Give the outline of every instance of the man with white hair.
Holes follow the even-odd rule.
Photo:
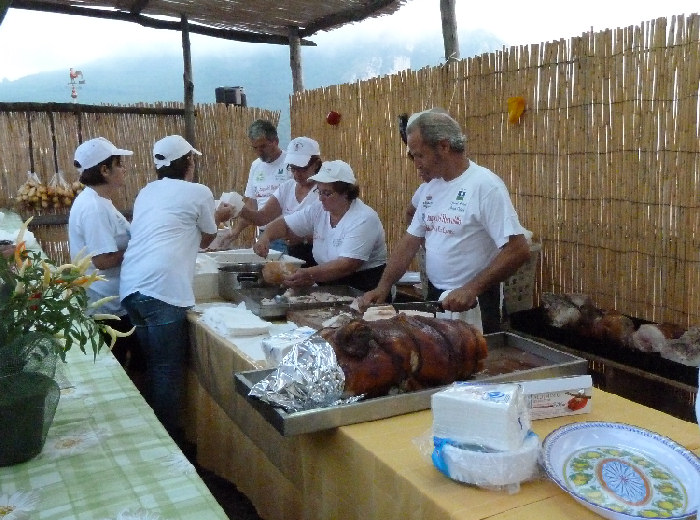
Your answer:
[[[411,119],[406,129],[409,152],[419,173],[431,180],[423,190],[411,223],[390,257],[378,287],[364,295],[360,303],[363,307],[385,300],[392,287],[406,271],[424,238],[430,301],[441,298],[444,310],[462,313],[476,308],[477,312],[466,320],[481,327],[479,296],[497,293],[500,283],[511,275],[530,258],[529,246],[506,187],[502,180],[491,171],[470,161],[466,154],[466,139],[458,123],[447,114],[436,111],[426,111]],[[489,312],[488,321],[500,320],[499,307]],[[490,316],[494,312],[498,312],[499,316]]]

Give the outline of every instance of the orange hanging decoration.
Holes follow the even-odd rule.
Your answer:
[[[508,112],[508,122],[514,124],[518,122],[525,109],[526,105],[525,98],[518,96],[508,98],[507,102]]]

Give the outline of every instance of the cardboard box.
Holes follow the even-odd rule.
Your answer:
[[[545,379],[523,381],[519,382],[523,389],[526,403],[530,413],[531,420],[535,420],[561,416],[589,413],[592,408],[592,379],[590,375],[582,375]]]

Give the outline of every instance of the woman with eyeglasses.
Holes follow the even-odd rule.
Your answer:
[[[309,286],[315,284],[347,285],[362,291],[375,287],[386,265],[387,251],[384,228],[377,213],[358,198],[359,190],[353,171],[347,163],[338,160],[324,162],[319,171],[308,179],[317,183],[319,201],[288,215],[279,217],[268,225],[254,246],[254,251],[261,256],[267,256],[270,242],[281,237],[313,235],[313,255],[317,265],[300,269],[284,279],[284,285],[291,287]]]
[[[307,137],[297,137],[290,142],[287,148],[286,155],[287,168],[294,177],[282,183],[270,197],[262,208],[256,211],[244,206],[238,217],[251,224],[264,227],[278,217],[289,215],[302,208],[310,205],[318,200],[318,194],[315,182],[309,178],[319,172],[322,165],[319,144],[314,140]],[[292,256],[304,260],[307,267],[316,265],[312,252],[312,236],[302,237],[291,235],[287,239],[287,253]],[[239,224],[235,229],[239,232],[231,235],[231,240],[235,240],[241,230],[248,226]]]

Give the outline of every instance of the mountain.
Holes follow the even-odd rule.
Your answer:
[[[201,55],[193,55],[194,98],[196,103],[210,103],[215,101],[215,88],[222,86],[243,86],[249,105],[282,112],[279,129],[282,146],[289,142],[289,95],[293,91],[287,46],[253,44],[238,47],[226,55],[222,53]],[[343,46],[335,45],[302,48],[302,64],[305,89],[313,89],[330,85],[353,82],[393,73],[406,68],[417,69],[442,63],[444,51],[441,37],[425,37],[422,41],[406,42],[400,38],[367,40]],[[85,82],[78,90],[78,102],[86,104],[114,104],[151,103],[167,101],[183,101],[182,56],[174,50],[158,54],[145,49],[142,57],[117,57],[79,65]],[[12,81],[0,81],[0,101],[71,102],[68,71],[61,70],[35,74]],[[463,57],[476,55],[502,48],[502,42],[483,30],[460,34],[460,52]]]

